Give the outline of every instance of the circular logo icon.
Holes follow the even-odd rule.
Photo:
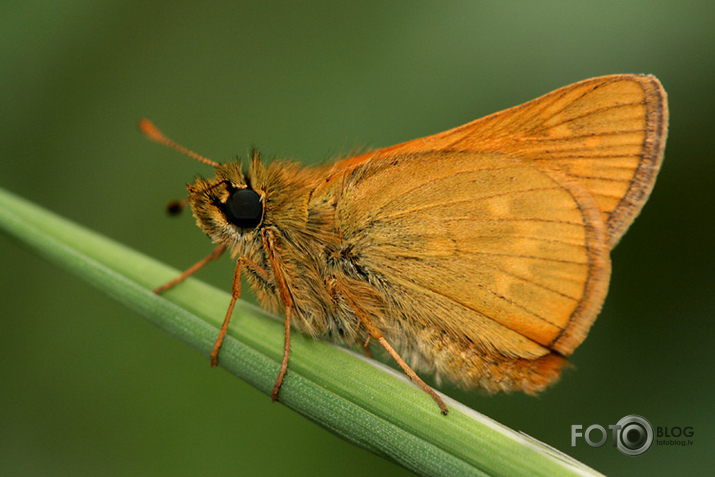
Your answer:
[[[649,421],[643,417],[638,415],[629,415],[624,417],[618,422],[617,435],[616,434],[617,447],[622,453],[632,456],[637,456],[646,452],[652,444],[653,440],[653,429]]]

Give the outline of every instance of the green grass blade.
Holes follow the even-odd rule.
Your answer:
[[[421,475],[541,475],[545,476],[600,475],[583,464],[505,427],[446,397],[445,401],[450,410],[449,416],[442,416],[432,399],[400,375],[385,366],[330,344],[313,340],[294,332],[289,370],[279,396],[282,403],[344,439],[394,461]],[[151,293],[152,288],[176,276],[178,271],[69,221],[0,189],[0,228],[50,261],[81,277],[175,337],[187,343],[207,357],[210,353],[229,300],[228,294],[192,278],[161,296]],[[221,351],[220,365],[264,392],[270,394],[282,357],[283,324],[272,316],[245,303],[238,303],[229,333]]]

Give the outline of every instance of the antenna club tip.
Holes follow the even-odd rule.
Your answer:
[[[150,120],[145,118],[141,118],[138,123],[138,127],[141,132],[147,137],[156,141],[160,141],[165,137],[158,129]]]

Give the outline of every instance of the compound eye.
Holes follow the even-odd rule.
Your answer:
[[[261,223],[263,215],[263,206],[260,195],[253,190],[247,188],[245,189],[236,189],[231,192],[229,198],[223,206],[223,211],[226,218],[229,222],[241,228],[255,228]]]

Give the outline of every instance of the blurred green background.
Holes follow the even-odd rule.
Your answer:
[[[145,140],[134,127],[139,117],[151,117],[171,138],[219,162],[247,152],[254,143],[269,157],[291,157],[309,164],[363,147],[381,147],[444,130],[583,79],[611,73],[653,73],[670,93],[671,125],[664,166],[649,204],[614,253],[611,292],[591,334],[572,359],[578,370],[565,373],[560,383],[537,398],[520,395],[485,396],[444,387],[445,392],[514,429],[521,430],[611,475],[701,475],[713,469],[713,330],[713,145],[715,101],[715,5],[711,2],[375,2],[104,2],[88,1],[1,2],[0,9],[0,186],[183,270],[212,248],[189,216],[169,219],[162,210],[168,200],[182,197],[185,183],[211,169]],[[13,241],[0,235],[0,317],[0,475],[407,475],[405,470],[343,442],[221,370],[209,369],[208,361],[79,280],[37,258]],[[570,446],[570,425],[613,424],[632,412],[647,417],[654,426],[693,426],[693,447],[654,446],[641,457],[628,457],[611,447]],[[202,279],[228,290],[232,274],[231,260],[225,259],[200,273]]]

